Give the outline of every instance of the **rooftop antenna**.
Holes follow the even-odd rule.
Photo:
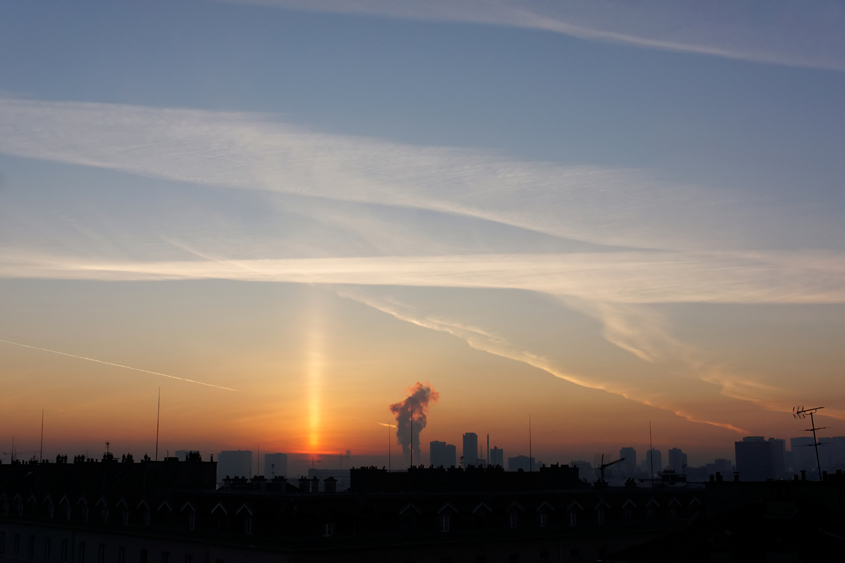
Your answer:
[[[106,446],[106,453],[108,454],[109,452],[110,442],[108,441],[105,442]]]
[[[155,461],[158,461],[159,434],[160,412],[160,386],[158,392],[158,398],[157,417],[156,434],[155,457]]]
[[[410,463],[410,467],[413,467],[413,461],[414,439],[414,422],[412,417],[410,421],[411,423],[411,442]]]
[[[533,463],[532,444],[531,421],[531,416],[529,413],[529,468],[530,472],[533,472]]]
[[[649,451],[650,473],[651,488],[654,489],[654,477],[653,458],[654,450],[653,452],[652,431],[652,425],[650,420],[649,422],[649,441],[650,447]]]
[[[390,433],[391,435],[391,427],[393,426],[388,424],[387,432],[388,436],[388,472],[392,471],[391,470],[391,438]]]
[[[604,463],[604,454],[602,454],[601,459],[600,467],[599,467],[601,483],[605,483],[605,469],[611,466],[621,462],[625,460],[624,457],[608,463]]]
[[[257,446],[257,473],[255,474],[259,475],[261,474],[260,459],[260,443],[258,443]]]
[[[805,419],[807,414],[809,414],[811,421],[811,429],[805,429],[805,431],[812,431],[813,435],[813,442],[812,446],[814,446],[816,455],[819,481],[822,481],[823,476],[821,470],[818,450],[818,446],[821,445],[818,441],[816,434],[816,430],[826,429],[826,427],[816,427],[814,421],[814,414],[819,410],[825,407],[818,407],[807,409],[803,407],[793,407],[793,414],[794,418]]]
[[[489,467],[490,461],[490,455],[489,436],[489,432],[487,435],[487,447],[486,445],[487,450],[486,463],[486,467]]]
[[[40,450],[39,453],[39,461],[40,463],[43,459],[43,446],[44,424],[44,409],[42,409],[41,430]]]

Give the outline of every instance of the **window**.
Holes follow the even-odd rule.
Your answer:
[[[186,554],[185,557],[185,563],[194,563],[194,556],[191,554]]]
[[[333,536],[334,532],[334,527],[333,523],[325,523],[324,526],[324,531],[323,536],[325,537],[329,537]]]
[[[108,522],[109,512],[108,508],[104,507],[101,511],[101,515],[103,523],[107,523]]]
[[[148,563],[148,553],[147,549],[141,549],[140,552],[139,562],[142,563]]]
[[[576,511],[571,511],[569,514],[569,520],[570,526],[576,526],[578,522],[578,515]]]
[[[105,544],[100,543],[98,547],[98,563],[105,563],[105,548],[106,548]]]
[[[126,563],[126,547],[124,546],[119,546],[118,549],[118,563]]]
[[[129,519],[130,515],[128,509],[124,509],[123,512],[122,516],[122,520],[124,525],[128,525],[129,523]]]
[[[580,554],[578,549],[572,549],[570,552],[570,563],[580,563]]]
[[[252,534],[253,523],[252,522],[252,517],[248,516],[247,515],[244,519],[244,532],[247,534]]]
[[[34,558],[35,547],[35,543],[36,539],[34,535],[30,535],[29,539],[28,552],[28,556],[29,560]]]
[[[550,552],[546,551],[544,551],[540,553],[540,557],[539,562],[542,563],[550,563],[551,559],[550,556]]]
[[[150,521],[151,515],[150,517],[150,512],[147,508],[144,513],[144,523],[145,527],[150,525]]]
[[[85,542],[80,541],[78,545],[78,559],[77,563],[84,563],[85,559],[85,546],[86,548]]]
[[[5,553],[5,549],[6,537],[5,531],[0,531],[0,555],[1,555]]]
[[[596,513],[596,520],[597,524],[602,525],[605,523],[605,514],[603,509],[599,509]]]
[[[48,536],[44,541],[43,560],[45,561],[49,561],[51,556],[51,540]]]
[[[69,550],[68,547],[68,542],[67,538],[62,540],[60,558],[61,563],[67,563],[68,561]]]
[[[13,545],[13,555],[17,557],[20,553],[20,536],[19,532],[14,534]]]
[[[512,529],[516,529],[518,526],[518,520],[519,520],[517,512],[511,512],[509,515],[509,527]]]
[[[170,552],[164,551],[161,554],[161,563],[169,563]]]
[[[196,515],[194,511],[190,511],[188,515],[188,524],[189,530],[195,530],[196,526]]]
[[[626,507],[624,513],[626,522],[631,522],[633,519],[633,511],[630,507]]]
[[[668,514],[668,515],[671,520],[675,520],[677,517],[677,508],[673,507],[669,509]]]
[[[651,522],[655,519],[655,511],[652,507],[647,510],[647,519],[650,523]]]
[[[450,532],[450,515],[446,514],[440,515],[440,532]]]
[[[542,529],[543,528],[547,527],[548,523],[548,513],[543,512],[539,514],[539,525]]]

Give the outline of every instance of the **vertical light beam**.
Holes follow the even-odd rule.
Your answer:
[[[308,314],[306,341],[306,364],[308,387],[308,445],[311,453],[317,453],[321,443],[321,405],[323,376],[325,360],[325,351],[323,329],[323,314],[322,307],[319,301],[320,295],[314,295],[312,299],[312,305]]]

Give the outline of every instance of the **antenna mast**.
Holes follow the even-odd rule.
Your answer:
[[[649,421],[649,440],[650,448],[649,452],[650,470],[651,474],[650,476],[651,488],[654,489],[654,477],[653,458],[654,450],[653,452],[652,432],[652,428],[651,421]]]
[[[156,432],[155,458],[155,461],[158,461],[159,434],[160,412],[160,388],[159,386],[158,393],[157,419]]]
[[[531,424],[531,416],[529,413],[529,466],[530,472],[533,472],[533,460],[532,447]]]
[[[42,409],[41,430],[41,437],[40,446],[39,457],[39,461],[40,463],[43,459],[43,447],[44,425],[44,409]]]
[[[794,407],[793,412],[794,418],[805,419],[807,414],[809,414],[811,421],[811,429],[805,429],[805,431],[812,431],[813,435],[813,444],[815,451],[817,462],[818,476],[820,482],[823,477],[820,465],[820,460],[818,450],[818,446],[821,445],[818,441],[816,433],[817,430],[826,429],[826,427],[816,427],[814,421],[814,414],[819,410],[825,407],[819,407],[808,409],[801,407]]]

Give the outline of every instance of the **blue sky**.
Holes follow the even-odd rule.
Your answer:
[[[740,431],[768,432],[801,391],[811,400],[830,384],[831,409],[845,418],[845,398],[830,369],[843,359],[831,335],[842,335],[838,312],[845,300],[842,212],[845,132],[845,9],[833,2],[711,3],[706,9],[689,2],[645,2],[636,9],[614,2],[295,2],[32,2],[9,0],[0,7],[0,283],[29,300],[52,284],[68,283],[67,307],[73,311],[79,284],[231,280],[230,297],[258,283],[307,284],[423,330],[439,332],[507,362],[517,362],[572,384],[673,413],[691,424],[719,430],[699,443],[729,442]],[[35,304],[0,323],[0,338],[49,348],[86,347],[79,339],[37,342],[39,310]],[[560,346],[574,331],[591,336],[583,344]],[[805,387],[796,386],[791,374],[807,368]],[[26,364],[28,356],[8,359],[11,370]],[[52,279],[27,290],[20,280]]]

